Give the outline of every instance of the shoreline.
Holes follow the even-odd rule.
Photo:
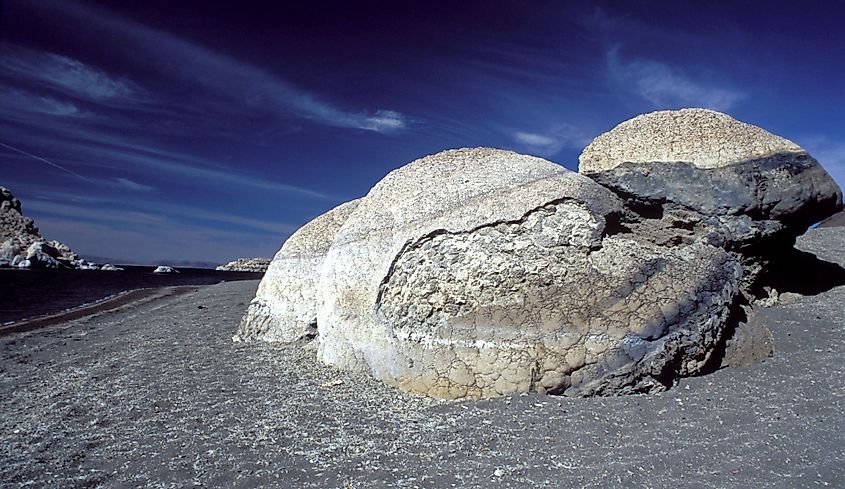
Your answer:
[[[62,314],[81,307],[95,304],[124,294],[128,291],[169,287],[209,285],[223,281],[252,280],[260,279],[264,274],[249,272],[227,272],[211,270],[185,269],[179,274],[155,274],[147,267],[128,267],[123,271],[57,270],[50,269],[28,270],[12,270],[0,274],[0,329],[7,324],[33,320],[44,316]]]
[[[0,324],[0,337],[14,333],[25,332],[56,325],[119,310],[128,307],[135,307],[157,299],[162,299],[168,297],[181,295],[197,290],[208,285],[187,285],[183,286],[176,286],[154,287],[129,290],[86,304],[57,312]]]

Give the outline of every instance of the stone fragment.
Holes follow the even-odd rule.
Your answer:
[[[36,241],[29,246],[25,255],[25,259],[30,262],[30,268],[59,268],[60,264],[56,258],[60,255],[59,251],[48,243],[44,241]]]
[[[840,212],[831,216],[824,220],[819,223],[819,227],[823,228],[832,227],[841,227],[845,226],[845,211],[840,211]]]

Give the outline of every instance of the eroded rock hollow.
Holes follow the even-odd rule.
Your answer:
[[[751,292],[766,261],[760,241],[788,242],[813,223],[841,209],[841,192],[817,162],[789,141],[712,111],[689,110],[648,114],[624,123],[594,141],[581,156],[581,175],[544,159],[488,148],[450,150],[411,162],[385,176],[365,197],[335,209],[308,224],[290,238],[275,257],[234,339],[294,342],[314,338],[319,361],[345,369],[365,371],[387,383],[409,391],[444,398],[480,398],[532,391],[581,396],[663,391],[679,379],[720,365],[726,347],[745,347],[766,332],[737,326],[750,323]]]

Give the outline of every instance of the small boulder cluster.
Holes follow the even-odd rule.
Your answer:
[[[250,272],[259,272],[261,273],[266,272],[270,264],[271,260],[267,258],[241,258],[219,266],[214,270],[221,271]]]
[[[578,173],[540,158],[489,148],[448,150],[412,162],[389,173],[362,198],[344,204],[311,221],[289,238],[274,258],[235,335],[235,341],[316,342],[318,360],[343,369],[365,371],[388,384],[412,392],[448,399],[472,399],[532,391],[576,396],[609,395],[663,391],[683,377],[738,362],[744,351],[753,360],[772,352],[769,331],[752,321],[754,304],[766,296],[763,278],[770,262],[810,226],[842,209],[842,192],[817,161],[793,142],[722,114],[701,108],[643,114],[596,138],[582,153]]]

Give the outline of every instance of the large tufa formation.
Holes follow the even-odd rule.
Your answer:
[[[718,113],[690,110],[642,116],[648,124],[623,123],[624,136],[602,135],[583,153],[581,175],[539,158],[488,148],[452,150],[417,160],[390,173],[363,198],[313,220],[287,241],[274,260],[234,338],[291,342],[316,337],[320,361],[345,369],[366,371],[387,383],[409,391],[445,398],[477,398],[533,391],[579,396],[661,391],[682,377],[772,351],[766,329],[754,322],[747,295],[764,260],[747,258],[765,253],[755,242],[763,238],[781,244],[803,232],[811,220],[825,217],[841,207],[841,192],[819,165],[792,143]],[[652,144],[670,147],[654,149],[636,128],[653,133]],[[653,117],[668,121],[664,137]],[[685,195],[684,188],[696,188],[699,195]],[[706,196],[724,190],[721,200]],[[718,138],[728,137],[721,152]]]
[[[6,187],[0,187],[0,267],[31,268],[46,268],[75,267],[74,263],[79,257],[71,251],[69,247],[57,241],[49,241],[45,240],[31,218],[23,216],[20,202]]]
[[[406,390],[447,398],[479,398],[532,390],[580,395],[661,390],[676,368],[691,374],[706,362],[724,326],[741,271],[723,250],[704,244],[668,250],[633,236],[618,234],[614,224],[623,209],[622,201],[588,178],[541,159],[500,150],[478,148],[444,152],[413,162],[389,174],[370,191],[336,236],[323,265],[320,289],[324,303],[318,312],[319,360],[342,368],[370,371],[375,377]]]

